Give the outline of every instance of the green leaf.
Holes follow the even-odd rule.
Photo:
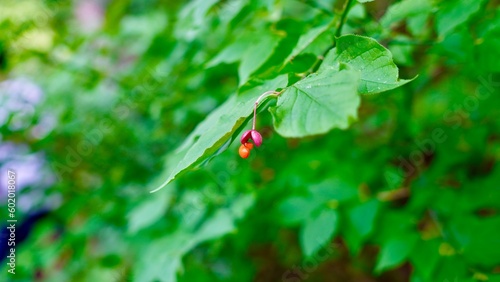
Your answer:
[[[249,194],[247,195],[243,195],[233,200],[233,204],[231,206],[231,211],[235,219],[240,219],[245,216],[246,213],[248,209],[254,205],[255,201],[255,195],[253,194]]]
[[[244,50],[246,50],[242,58],[238,69],[239,79],[239,84],[240,86],[246,83],[251,74],[257,70],[270,58],[279,42],[281,37],[275,34],[271,33],[262,33],[258,35],[254,35],[253,41],[246,45]]]
[[[442,256],[438,262],[438,270],[434,271],[432,277],[432,281],[438,281],[463,282],[461,281],[470,282],[476,282],[479,280],[473,279],[468,280],[471,276],[470,270],[468,266],[470,266],[462,256]],[[495,282],[489,279],[485,280],[482,281]]]
[[[496,232],[498,232],[500,225],[500,216],[493,216],[484,218],[480,218],[470,215],[455,215],[449,224],[450,232],[456,240],[460,247],[463,257],[467,259],[468,262],[473,262],[477,265],[481,265],[486,268],[494,267],[498,263],[500,256],[500,249],[491,247],[500,244],[499,236],[490,236]]]
[[[289,56],[285,59],[285,63],[289,62],[303,51],[310,45],[319,37],[329,29],[331,25],[331,22],[328,22],[324,24],[311,29],[305,33],[301,35],[297,44],[292,51]]]
[[[312,195],[314,199],[320,200],[324,202],[332,201],[345,202],[354,199],[358,197],[358,191],[356,187],[340,179],[332,178],[334,179],[327,179],[315,185],[310,185],[309,190]]]
[[[316,253],[319,249],[330,241],[337,229],[338,221],[338,215],[336,211],[332,209],[324,209],[316,216],[313,215],[307,219],[302,227],[300,234],[300,242],[305,256],[309,257]]]
[[[169,235],[171,236],[155,240],[146,245],[146,248],[142,250],[142,254],[134,266],[134,281],[162,281],[166,281],[173,282],[177,281],[176,274],[182,263],[181,259],[183,255],[193,247],[192,243],[190,239],[191,234],[184,231],[179,231]]]
[[[418,241],[418,247],[413,250],[410,257],[411,262],[416,272],[420,274],[426,281],[431,280],[432,276],[431,276],[436,267],[437,267],[440,256],[438,252],[439,246],[439,241],[435,239],[436,240],[422,241]]]
[[[248,47],[251,43],[254,37],[246,35],[248,36],[242,36],[226,47],[221,51],[211,60],[207,63],[207,67],[212,67],[222,63],[226,63],[228,64],[236,62],[240,60],[248,50]]]
[[[394,42],[389,44],[388,47],[391,52],[393,55],[394,61],[399,64],[405,66],[410,66],[414,65],[414,62],[413,53],[415,50],[415,46],[414,46],[410,44],[403,44],[402,42],[407,41],[411,41],[411,38],[404,36],[399,36],[394,38],[395,40]],[[399,39],[401,42],[398,42]]]
[[[139,205],[134,208],[128,215],[129,224],[128,227],[128,232],[133,234],[151,225],[162,217],[165,213],[169,203],[171,196],[170,192],[167,194],[160,194],[153,197],[149,197],[146,201]]]
[[[376,216],[378,212],[380,202],[374,199],[369,201],[355,207],[349,211],[349,219],[354,228],[357,232],[361,239],[362,239],[369,235],[373,230],[374,225]]]
[[[496,28],[487,32],[486,33],[483,38],[484,42],[477,47],[476,52],[478,61],[477,66],[482,68],[485,72],[490,73],[500,72],[500,64],[497,63],[497,60],[500,56],[500,24],[495,24]]]
[[[209,159],[213,155],[218,152],[225,143],[230,141],[232,134],[243,124],[246,119],[253,111],[253,106],[259,95],[266,91],[273,90],[287,86],[287,76],[279,76],[247,91],[238,95],[234,95],[228,99],[225,103],[211,113],[204,121],[200,123],[188,137],[186,141],[172,154],[167,157],[167,170],[165,174],[170,176],[158,187],[151,192],[155,192],[164,187],[179,175]]]
[[[390,51],[381,45],[374,39],[367,37],[355,35],[346,35],[338,38],[336,43],[336,47],[329,51],[324,61],[320,67],[319,71],[332,70],[339,70],[342,63],[349,65],[353,70],[357,70],[361,72],[361,81],[358,88],[359,93],[364,94],[374,94],[393,89],[403,85],[411,81],[413,79],[407,80],[399,79],[399,72],[397,67],[394,63]]]
[[[394,238],[388,241],[383,244],[380,252],[378,261],[375,270],[378,274],[386,270],[392,268],[398,265],[404,261],[408,256],[412,250],[417,240],[417,236],[409,236],[405,238]]]
[[[313,210],[319,207],[322,203],[309,198],[296,196],[288,198],[279,204],[278,209],[281,215],[280,220],[285,224],[293,225],[305,221],[309,217]]]
[[[246,83],[251,75],[261,67],[271,56],[275,51],[275,49],[282,38],[282,37],[275,33],[269,32],[260,32],[258,33],[248,33],[241,36],[231,44],[226,47],[211,60],[207,63],[207,67],[211,67],[223,63],[232,63],[240,61],[238,69],[239,81],[240,86]]]
[[[471,16],[479,11],[485,0],[449,0],[441,2],[440,8],[436,15],[436,28],[439,36],[444,37],[452,31],[458,26],[466,22]]]
[[[353,225],[351,224],[347,224],[341,227],[342,236],[345,241],[345,242],[350,254],[354,257],[358,254],[362,246],[364,240],[359,235],[357,230],[355,230]]]
[[[184,40],[188,40],[190,41],[200,36],[200,32],[203,31],[206,16],[209,11],[219,0],[195,0],[184,6],[179,15],[178,22],[175,27],[175,34],[177,38],[181,38]]]
[[[158,280],[168,282],[175,282],[178,270],[182,268],[182,257],[196,246],[201,243],[219,238],[231,232],[236,228],[234,222],[237,216],[231,209],[218,209],[211,217],[206,219],[200,227],[193,233],[186,230],[186,228],[181,228],[166,237],[150,242],[143,251],[135,267],[136,281],[154,281]]]
[[[230,232],[235,229],[234,223],[234,219],[232,214],[229,210],[225,209],[220,209],[210,218],[208,219],[192,238],[195,242],[194,244],[210,240],[221,237],[221,236]]]
[[[346,70],[340,71],[327,70],[309,76],[293,85],[289,87],[278,97],[278,101],[275,107],[269,108],[273,116],[275,130],[281,135],[287,137],[301,137],[318,134],[323,134],[334,128],[339,128],[344,129],[348,127],[350,120],[356,119],[357,115],[357,109],[360,103],[360,99],[356,91],[359,80],[359,72]]]
[[[389,28],[391,24],[402,20],[406,20],[411,17],[420,16],[423,14],[427,14],[432,11],[433,7],[431,0],[403,0],[405,1],[398,2],[390,6],[380,21],[381,25],[385,28]]]

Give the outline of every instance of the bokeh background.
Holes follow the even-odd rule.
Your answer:
[[[0,136],[1,214],[7,214],[7,170],[12,169],[17,173],[16,275],[7,274],[5,231],[2,235],[2,281],[428,281],[500,281],[500,1],[378,0],[362,4],[354,1],[342,32],[372,36],[391,50],[403,78],[419,77],[402,88],[377,95],[363,97],[358,120],[348,129],[303,139],[286,139],[274,133],[268,111],[259,113],[259,125],[265,143],[246,160],[239,158],[236,143],[197,170],[188,173],[155,194],[148,193],[165,179],[170,156],[200,121],[238,90],[238,63],[243,52],[233,54],[233,60],[210,65],[211,60],[243,34],[255,34],[270,30],[282,38],[269,61],[252,76],[259,81],[287,72],[292,81],[302,77],[334,41],[333,33],[328,33],[284,68],[280,65],[303,34],[342,11],[344,0],[197,0],[189,1],[157,0],[2,0],[0,7]],[[326,210],[335,212],[334,221],[322,220],[318,214]],[[319,249],[314,255],[306,255],[304,249]],[[250,42],[239,48],[253,50]]]

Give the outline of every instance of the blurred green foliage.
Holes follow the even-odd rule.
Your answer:
[[[36,155],[43,159],[43,168],[34,172],[41,179],[19,188],[17,197],[31,203],[17,212],[21,220],[37,209],[50,209],[49,215],[36,223],[25,241],[17,247],[16,274],[8,281],[431,281],[500,281],[500,9],[497,0],[446,1],[442,0],[362,1],[322,0],[266,0],[120,1],[4,0],[0,9],[0,144],[23,146],[16,157]],[[274,100],[260,108],[258,126],[265,142],[245,161],[237,155],[238,142],[225,142],[239,138],[242,128],[248,129],[254,97],[241,108],[232,101],[296,83],[315,70],[333,45],[344,21],[341,33],[372,37],[390,50],[402,78],[419,77],[402,87],[379,94],[361,96],[356,122],[351,118],[348,130],[334,129],[326,134],[286,139],[274,131],[272,117],[264,108],[278,106]],[[200,168],[186,173],[154,194],[149,193],[169,176],[194,143],[198,146],[190,166]],[[42,101],[15,108],[13,100],[39,90]],[[0,157],[1,167],[16,169],[21,181],[28,172]],[[202,131],[189,135],[205,118],[216,112],[227,120],[204,120]],[[36,201],[31,195],[38,190],[43,196]],[[8,85],[17,82],[24,91]],[[177,149],[187,139],[188,147]]]

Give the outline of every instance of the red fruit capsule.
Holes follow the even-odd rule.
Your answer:
[[[254,130],[246,130],[242,135],[240,140],[242,144],[248,143],[246,142],[251,139],[256,146],[259,147],[262,143],[262,137],[260,133],[258,131]]]
[[[242,158],[247,159],[250,154],[250,150],[252,150],[244,145],[246,144],[242,144],[239,148],[239,154]]]
[[[262,138],[261,134],[257,131],[256,130],[252,130],[251,133],[251,138],[255,145],[258,147],[262,144]]]
[[[251,131],[253,130],[249,130],[245,131],[242,135],[240,140],[242,145],[243,144],[245,143],[250,139],[251,135]]]

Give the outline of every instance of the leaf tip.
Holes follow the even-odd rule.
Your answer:
[[[158,187],[150,191],[150,193],[154,193],[157,192],[165,187],[171,182],[172,178],[170,177]]]

